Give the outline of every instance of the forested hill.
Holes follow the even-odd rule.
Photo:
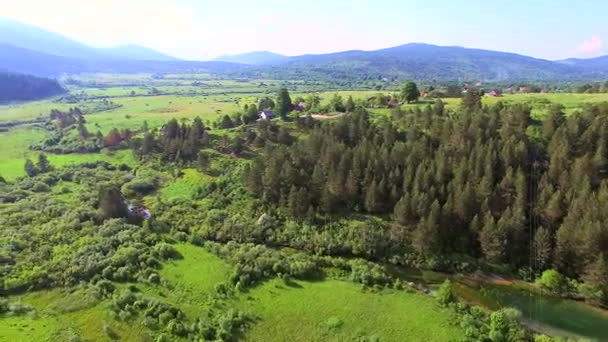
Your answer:
[[[56,80],[28,75],[4,72],[0,72],[0,103],[3,103],[13,101],[34,100],[60,94],[66,91]]]
[[[359,110],[336,121],[311,129],[308,137],[290,145],[266,146],[266,153],[247,168],[244,178],[247,188],[271,208],[278,208],[296,219],[313,222],[318,215],[349,216],[357,212],[391,217],[394,223],[383,230],[373,226],[322,232],[320,240],[294,235],[283,243],[314,250],[341,254],[351,253],[377,257],[408,254],[422,256],[435,267],[452,261],[441,256],[459,254],[484,259],[489,262],[510,265],[514,269],[530,267],[535,273],[552,267],[569,276],[584,279],[594,286],[605,287],[608,271],[604,253],[608,250],[608,184],[607,105],[599,105],[567,119],[559,106],[551,108],[542,126],[530,117],[530,108],[524,105],[497,105],[481,110],[479,102],[470,101],[469,110],[448,116],[442,105],[406,111],[394,109],[391,120],[380,120],[379,124],[372,123],[365,111]],[[401,261],[407,264],[417,262],[410,256]],[[275,232],[272,238],[281,239],[283,232]],[[527,134],[536,131],[534,140]]]
[[[510,53],[459,47],[438,46],[426,44],[413,43],[390,48],[372,51],[350,51],[328,54],[290,57],[271,66],[259,69],[260,73],[265,73],[270,77],[294,77],[312,73],[317,77],[330,76],[334,78],[354,78],[375,79],[382,78],[402,80],[406,79],[423,80],[474,80],[491,81],[514,80],[558,80],[581,79],[587,77],[599,77],[608,73],[608,68],[592,69]]]

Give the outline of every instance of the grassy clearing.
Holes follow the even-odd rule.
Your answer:
[[[227,281],[231,271],[231,267],[224,261],[206,250],[205,248],[189,244],[179,244],[174,246],[183,258],[164,265],[161,271],[161,277],[180,287],[202,293],[207,293],[213,290],[214,286],[221,282]]]
[[[38,118],[39,117],[47,117],[51,109],[65,110],[75,106],[72,104],[56,103],[51,99],[44,100],[17,104],[3,105],[0,106],[0,122],[13,121],[25,121]]]
[[[464,334],[459,328],[450,323],[451,313],[438,307],[432,298],[420,294],[401,291],[384,290],[376,293],[363,291],[360,287],[352,283],[332,280],[317,282],[308,282],[296,281],[288,286],[283,281],[276,279],[268,282],[242,295],[239,305],[242,309],[253,313],[259,319],[246,334],[246,340],[255,341],[340,341],[353,340],[360,336],[377,337],[383,341],[444,341],[459,340]]]
[[[107,112],[93,114],[87,116],[87,128],[92,132],[99,130],[106,132],[113,128],[128,129],[139,129],[145,120],[150,127],[159,127],[172,118],[181,119],[192,119],[199,115],[204,120],[213,120],[222,115],[231,114],[239,109],[233,98],[222,97],[218,98],[207,98],[200,96],[192,97],[170,96],[155,96],[151,97],[139,97],[119,98],[112,100],[123,106]]]
[[[146,340],[147,334],[143,327],[113,320],[106,308],[107,302],[98,302],[87,297],[79,290],[56,289],[54,290],[34,292],[21,296],[12,297],[10,301],[18,301],[22,303],[31,305],[36,309],[36,313],[22,316],[6,317],[0,317],[0,341],[67,341],[76,336],[88,341],[105,341],[110,339],[104,331],[104,325],[108,325],[115,334],[123,341],[139,341]]]
[[[48,134],[43,130],[38,128],[26,127],[19,127],[0,134],[0,175],[9,181],[25,175],[24,168],[25,159],[29,158],[35,160],[40,152],[30,150],[29,146],[42,140]],[[57,167],[101,160],[116,164],[124,163],[131,166],[136,165],[136,161],[131,152],[127,150],[120,151],[84,154],[65,154],[61,155],[47,154],[49,160],[53,166]]]
[[[170,302],[178,306],[190,317],[198,317],[208,304],[208,299],[217,284],[227,282],[228,278],[231,273],[231,267],[224,261],[209,252],[204,248],[188,244],[179,244],[174,246],[183,258],[164,265],[160,273],[162,278],[167,280],[173,287],[171,291],[162,291],[162,300]],[[153,292],[159,292],[150,288],[150,289],[143,291],[154,296]]]
[[[163,200],[186,199],[191,199],[196,193],[200,187],[200,186],[209,181],[212,177],[201,173],[195,169],[182,169],[183,175],[179,178],[173,180],[160,190],[160,194]]]

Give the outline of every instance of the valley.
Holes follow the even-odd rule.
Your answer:
[[[1,241],[11,246],[2,257],[10,261],[4,284],[9,308],[23,311],[3,316],[0,322],[5,340],[83,339],[87,340],[118,339],[128,341],[185,339],[196,334],[229,340],[322,340],[393,341],[404,337],[437,341],[474,339],[492,326],[468,322],[469,317],[481,323],[491,310],[513,307],[521,311],[521,324],[539,333],[574,338],[605,339],[606,311],[546,293],[537,285],[517,280],[504,286],[469,277],[475,269],[517,277],[509,267],[498,271],[474,260],[442,266],[429,264],[430,258],[410,270],[412,263],[398,258],[416,256],[407,247],[404,255],[393,236],[383,242],[389,224],[403,220],[396,211],[392,215],[374,214],[368,198],[351,217],[340,212],[311,214],[291,206],[291,193],[278,196],[288,200],[274,208],[249,195],[248,170],[254,156],[270,152],[247,136],[252,128],[280,146],[310,136],[315,126],[333,126],[357,114],[339,112],[335,99],[351,100],[366,110],[371,125],[386,125],[389,119],[409,127],[424,126],[423,115],[437,106],[437,99],[423,99],[394,108],[376,103],[381,95],[389,98],[401,90],[332,90],[332,85],[287,83],[293,101],[313,101],[309,121],[302,121],[309,114],[293,112],[287,120],[274,119],[275,128],[263,128],[266,122],[237,123],[244,108],[276,95],[270,88],[285,82],[274,80],[229,81],[190,75],[188,82],[180,85],[172,76],[162,80],[143,74],[136,76],[90,75],[71,79],[71,83],[95,81],[95,87],[70,85],[68,94],[40,101],[0,106],[0,122],[12,123],[0,136],[3,148],[0,171],[4,180]],[[129,221],[124,228],[149,232],[112,242],[116,249],[106,250],[97,271],[73,270],[75,279],[83,277],[87,282],[58,278],[64,263],[81,263],[94,245],[114,237],[93,232],[99,223],[112,230],[120,221],[102,221],[96,208],[98,188],[117,183],[128,202],[141,203],[152,212],[152,221]],[[67,111],[76,107],[85,109],[83,125],[90,134],[99,131],[106,142],[111,131],[130,131],[130,144],[102,147],[94,152],[43,153],[54,170],[26,176],[25,159],[38,160],[41,152],[31,149],[59,132],[76,134],[76,126],[59,129],[49,126],[51,110]],[[136,150],[149,132],[163,133],[172,118],[180,125],[191,124],[199,118],[208,136],[197,160],[176,162],[142,156]],[[560,93],[534,94],[520,93],[480,99],[485,106],[527,106],[531,118],[540,122],[548,120],[555,104],[562,104],[564,118],[607,102],[608,95]],[[140,309],[116,309],[121,296],[135,296],[143,303],[158,302],[180,314],[166,324],[136,312]],[[463,307],[442,306],[432,297],[447,278],[453,281],[453,293]],[[148,249],[164,261],[141,268],[128,265]],[[461,98],[441,98],[442,108],[450,116],[463,110]],[[43,262],[23,239],[25,233],[52,258]],[[47,203],[43,221],[27,218],[34,203]],[[172,252],[157,255],[154,248],[168,244]],[[536,128],[524,127],[526,134],[542,139]],[[127,274],[111,276],[100,266]],[[190,86],[193,76],[206,87]],[[268,223],[276,232],[258,230]],[[71,224],[64,220],[75,215],[81,216]],[[280,129],[290,138],[273,136]],[[445,269],[449,273],[434,273],[428,269]],[[382,259],[378,265],[361,259]],[[338,236],[346,234],[348,243],[341,243]],[[99,293],[101,284],[113,292]],[[85,165],[89,171],[80,175],[78,169]],[[39,239],[51,233],[49,243]],[[52,222],[62,222],[50,231]]]

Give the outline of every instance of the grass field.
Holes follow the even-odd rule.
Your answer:
[[[87,341],[105,341],[110,340],[103,326],[107,326],[123,341],[141,341],[146,340],[148,334],[143,327],[114,320],[107,309],[107,303],[90,298],[80,290],[68,289],[54,289],[56,290],[33,292],[22,296],[10,298],[11,300],[31,305],[36,309],[35,315],[29,314],[24,316],[2,317],[0,321],[0,341],[15,342],[42,341],[69,341],[76,336]]]
[[[41,291],[10,297],[11,302],[18,302],[31,305],[37,310],[35,315],[0,317],[0,341],[15,342],[40,341],[70,341],[70,337],[78,336],[85,341],[110,341],[103,328],[107,324],[119,337],[119,341],[151,341],[148,330],[141,325],[138,319],[130,322],[121,322],[112,318],[108,309],[109,301],[99,301],[79,289],[56,289],[48,291]],[[174,246],[184,258],[179,260],[165,264],[161,272],[162,278],[170,282],[172,289],[157,286],[137,285],[145,295],[178,306],[190,317],[198,317],[208,304],[208,297],[217,283],[225,282],[230,274],[231,266],[202,248],[187,244],[179,244]],[[123,288],[127,284],[117,284],[118,288]]]
[[[316,282],[295,281],[289,285],[277,279],[255,288],[242,296],[239,305],[243,310],[251,312],[259,319],[246,335],[246,340],[253,341],[352,341],[359,337],[377,338],[381,341],[458,341],[464,333],[450,322],[451,313],[439,308],[432,298],[420,294],[401,291],[383,290],[375,293],[363,290],[353,283],[331,280]]]
[[[174,180],[161,189],[160,194],[164,200],[185,199],[191,199],[196,193],[202,184],[209,180],[212,177],[201,173],[195,169],[185,169],[181,171],[185,174]]]
[[[40,152],[30,150],[29,146],[34,143],[38,142],[44,138],[46,134],[44,130],[38,128],[24,127],[19,127],[0,134],[0,175],[8,180],[12,180],[25,174],[24,169],[25,160],[28,158],[35,160]],[[116,164],[124,163],[131,166],[135,166],[136,161],[130,150],[120,150],[122,151],[82,154],[47,154],[49,160],[53,166],[57,167],[101,160]]]

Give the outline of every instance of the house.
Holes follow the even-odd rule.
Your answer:
[[[128,209],[130,214],[137,217],[143,218],[143,219],[147,220],[151,219],[152,216],[150,211],[146,208],[142,206],[138,206],[128,205]]]
[[[263,111],[259,112],[259,120],[269,120],[273,119],[275,115],[274,115],[273,111],[269,110],[261,110]]]
[[[303,101],[300,102],[294,105],[294,110],[301,112],[305,111],[306,105],[307,104]]]
[[[530,88],[527,86],[520,86],[518,90],[522,93],[526,93],[530,92]]]
[[[501,96],[501,94],[500,90],[496,89],[491,89],[485,93],[486,96],[495,97]]]

